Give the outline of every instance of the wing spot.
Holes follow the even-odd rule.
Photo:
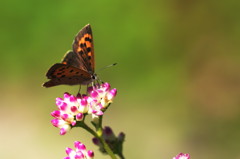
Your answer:
[[[76,72],[76,74],[79,74],[79,72]]]
[[[59,69],[59,71],[63,71],[65,68],[66,67],[61,67],[63,68]]]
[[[81,48],[85,46],[84,45],[83,43],[80,43],[80,46]]]
[[[67,75],[63,75],[60,77],[65,77]]]
[[[91,48],[89,46],[87,49],[87,52],[90,52],[91,50]]]
[[[72,69],[68,72],[72,72],[71,73],[75,70]]]
[[[88,56],[88,59],[91,60],[91,56]]]
[[[63,72],[59,72],[58,74],[57,72],[57,75],[61,75],[62,73]]]
[[[87,38],[86,36],[85,41],[93,42],[91,41],[93,40],[88,37]]]

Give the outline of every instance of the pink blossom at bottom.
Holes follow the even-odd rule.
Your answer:
[[[66,157],[63,158],[65,159],[93,159],[94,155],[94,152],[92,150],[88,150],[87,152],[86,147],[86,146],[80,142],[79,141],[75,141],[74,144],[74,148],[75,146],[76,150],[74,150],[70,148],[67,147],[66,150],[65,150],[68,156]]]
[[[190,159],[190,155],[188,154],[179,153],[177,156],[173,157],[173,159]]]

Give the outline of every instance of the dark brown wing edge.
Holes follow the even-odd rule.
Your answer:
[[[47,88],[59,85],[76,85],[81,84],[85,85],[89,84],[92,80],[91,78],[86,78],[88,79],[78,76],[74,77],[70,77],[72,78],[70,80],[69,77],[55,78],[54,78],[44,83],[42,86]]]
[[[54,78],[52,75],[56,69],[62,66],[64,64],[58,63],[57,63],[52,66],[51,67],[47,72],[46,75],[47,78],[50,79]],[[46,88],[50,87],[55,86],[53,81],[51,80],[49,81],[48,81],[42,84],[42,87],[46,87]]]
[[[48,79],[50,79],[49,81],[45,82],[42,86],[47,88],[50,87],[64,84],[65,85],[72,85],[81,84],[85,85],[91,83],[93,79],[91,78],[91,74],[83,70],[81,70],[77,68],[72,66],[68,66],[64,64],[58,63],[56,64],[54,64],[48,71],[46,75]],[[56,74],[56,70],[60,68],[65,68],[69,70],[71,70],[71,75],[66,77],[65,75],[63,76]],[[77,74],[74,73],[74,69],[75,71]]]
[[[55,72],[55,70],[58,68],[63,66],[67,66],[66,65],[59,63],[57,63],[52,66],[51,67],[46,74],[46,77],[49,79],[55,78],[51,75]]]

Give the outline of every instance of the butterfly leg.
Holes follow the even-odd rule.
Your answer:
[[[95,83],[94,82],[96,81],[92,82],[91,83],[93,90],[95,89]]]
[[[89,89],[89,84],[87,84],[86,93],[87,96],[88,92],[90,92]]]
[[[95,77],[94,84],[98,87],[102,86],[100,85],[104,83],[103,81],[96,76]]]
[[[81,84],[80,83],[79,88],[77,95],[80,93],[81,88]]]
[[[101,86],[101,82],[100,84],[98,79],[94,81],[94,84],[96,88],[99,88]]]

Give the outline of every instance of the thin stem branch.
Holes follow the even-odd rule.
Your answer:
[[[105,141],[102,136],[102,128],[99,124],[99,127],[97,131],[97,133],[87,125],[83,122],[79,125],[79,126],[83,128],[93,135],[95,137],[99,139],[99,140],[102,144],[107,153],[111,156],[112,159],[117,159],[117,158],[111,149]]]

